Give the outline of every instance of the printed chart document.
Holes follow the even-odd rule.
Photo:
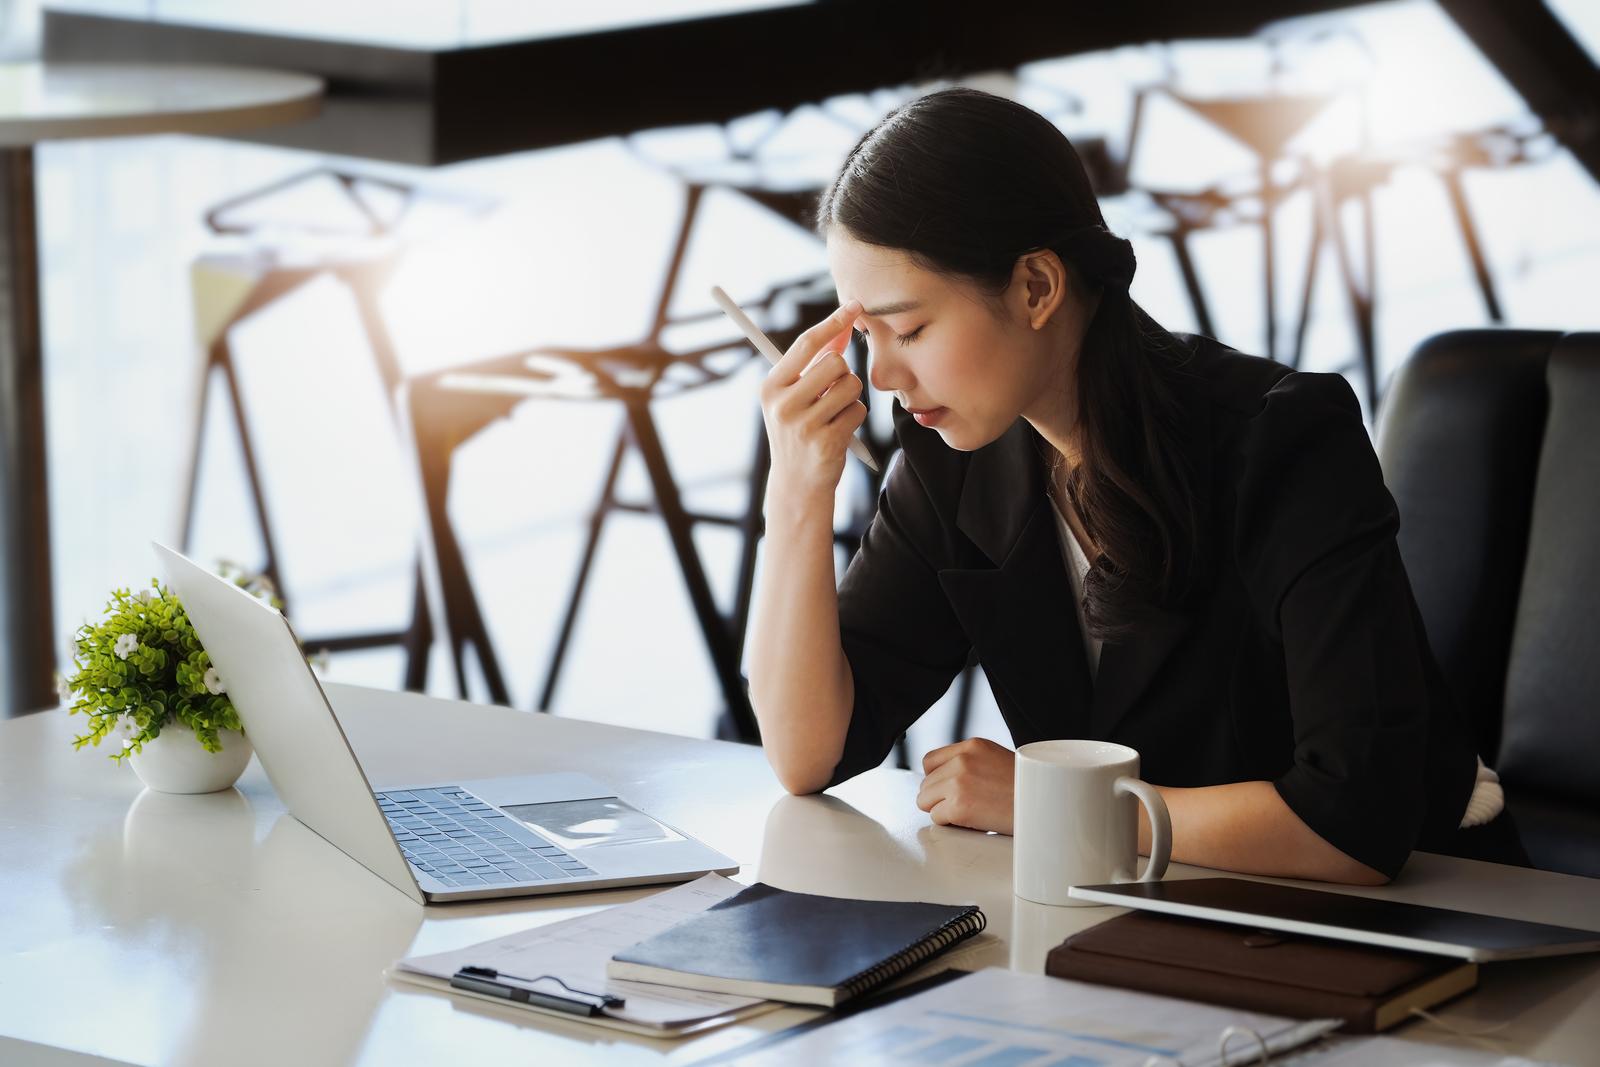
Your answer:
[[[400,960],[390,972],[394,978],[507,1006],[507,1000],[451,988],[448,979],[463,966],[486,967],[518,976],[554,975],[573,988],[594,992],[607,992],[625,998],[626,1004],[599,1016],[585,1017],[519,1003],[509,1007],[540,1012],[570,1021],[587,1022],[654,1036],[679,1035],[777,1008],[776,1002],[606,978],[606,964],[614,953],[657,934],[733,895],[745,887],[719,875],[709,874],[693,881],[627,904],[444,953]],[[528,988],[558,993],[563,991],[553,982],[537,982]]]
[[[1249,1034],[1230,1038],[1226,1060],[1218,1048],[1223,1031],[1229,1027],[1247,1027],[1262,1037],[1273,1056],[1317,1038],[1338,1026],[1339,1020],[1299,1020],[1214,1007],[1168,998],[1001,969],[986,969],[874,1010],[866,1011],[763,1048],[740,1060],[741,1067],[829,1064],[838,1067],[894,1062],[995,1067],[1040,1063],[1060,1067],[1141,1067],[1150,1062],[1206,1067],[1259,1062],[1261,1048]]]

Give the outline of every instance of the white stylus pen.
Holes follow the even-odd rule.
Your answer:
[[[722,288],[713,285],[711,292],[713,299],[744,335],[769,362],[776,365],[784,355],[776,346],[727,294]],[[879,468],[866,444],[853,434],[848,443],[849,451],[876,473]]]

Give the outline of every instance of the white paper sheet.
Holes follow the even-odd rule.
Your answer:
[[[1054,1067],[1141,1067],[1150,1062],[1198,1067],[1257,1062],[1260,1048],[1249,1036],[1231,1039],[1226,1062],[1219,1056],[1219,1038],[1227,1026],[1247,1027],[1261,1035],[1274,1055],[1319,1037],[1338,1025],[1338,1020],[1300,1021],[1006,970],[990,968],[872,1011],[864,1012],[761,1049],[738,1061],[742,1067],[827,1064],[837,1067],[895,1062],[993,1067],[1047,1064]]]
[[[1330,1038],[1282,1061],[1283,1067],[1556,1067],[1560,1066],[1512,1055],[1457,1047],[1449,1047],[1405,1039],[1381,1037]]]
[[[766,1004],[763,1000],[606,978],[606,963],[615,952],[662,932],[745,888],[721,875],[709,874],[693,881],[627,904],[444,953],[400,960],[396,969],[446,981],[463,966],[481,966],[520,976],[555,975],[575,989],[591,992],[607,992],[626,998],[625,1007],[607,1010],[607,1017],[652,1028],[673,1029]],[[535,982],[529,987],[558,994],[564,992],[554,982]]]

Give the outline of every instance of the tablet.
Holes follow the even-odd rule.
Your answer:
[[[1482,962],[1584,953],[1600,950],[1599,932],[1359,896],[1232,878],[1194,879],[1071,887],[1068,894],[1073,898],[1182,916],[1441,955]]]

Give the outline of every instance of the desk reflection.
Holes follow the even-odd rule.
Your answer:
[[[767,816],[757,870],[758,881],[791,891],[871,899],[895,899],[894,887],[914,885],[932,901],[944,890],[938,870],[929,865],[926,847],[911,848],[875,820],[836,797],[825,795],[783,795],[774,803]],[[919,836],[916,845],[926,845]],[[952,897],[947,903],[961,902]]]
[[[350,1062],[362,1045],[386,988],[382,971],[408,950],[423,919],[423,911],[288,815],[276,817],[264,839],[257,841],[257,813],[246,796],[234,789],[212,794],[180,796],[145,790],[130,805],[120,828],[91,837],[63,875],[62,890],[80,917],[94,921],[132,968],[121,971],[119,985],[130,980],[155,993],[160,1017],[142,1022],[165,1031],[162,1062],[184,1067],[236,1062]],[[101,1024],[120,1027],[131,1023],[114,1010]],[[145,1015],[152,1002],[142,996],[128,1006]],[[296,1005],[293,1018],[285,1017],[281,1005]]]

